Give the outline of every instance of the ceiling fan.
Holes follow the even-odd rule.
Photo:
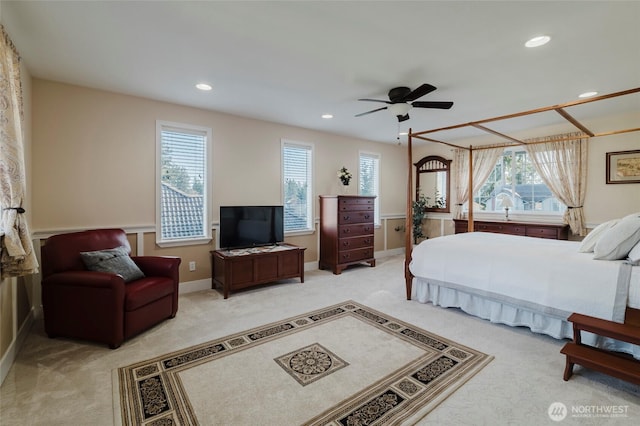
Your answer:
[[[445,101],[415,101],[419,98],[436,90],[435,86],[428,84],[423,84],[413,91],[407,87],[398,87],[391,89],[388,93],[389,100],[367,99],[357,99],[361,101],[381,102],[389,105],[379,108],[358,114],[354,117],[358,117],[382,110],[388,109],[398,118],[398,122],[402,122],[409,119],[408,111],[412,108],[425,108],[448,109],[452,108],[453,102]]]

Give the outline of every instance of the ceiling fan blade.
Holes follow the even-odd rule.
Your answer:
[[[423,84],[408,94],[404,97],[403,101],[413,101],[423,96],[436,90],[436,87],[432,85],[428,84]]]
[[[367,101],[376,102],[380,102],[388,104],[391,104],[391,102],[389,101],[374,99],[370,99],[364,98],[366,99],[358,99],[358,101]]]
[[[382,107],[377,109],[372,110],[362,113],[355,115],[355,117],[358,117],[373,113],[378,111],[385,110],[388,108],[386,107]]]
[[[398,122],[402,122],[408,120],[410,119],[408,118],[410,118],[408,114],[406,114],[403,116],[399,115],[397,116],[398,120]]]
[[[413,107],[422,108],[450,109],[453,105],[453,102],[443,101],[416,101],[411,103]]]

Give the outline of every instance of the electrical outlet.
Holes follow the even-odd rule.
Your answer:
[[[189,271],[195,271],[196,269],[196,262],[194,261],[190,261],[189,264]]]

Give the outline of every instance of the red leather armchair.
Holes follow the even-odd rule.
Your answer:
[[[131,258],[144,274],[144,278],[134,280],[126,283],[122,276],[112,273],[91,271],[86,268],[80,253],[122,247],[130,254],[130,245],[122,229],[102,229],[56,235],[48,238],[41,249],[42,271],[42,298],[44,315],[45,331],[50,338],[61,336],[107,343],[113,349],[119,347],[123,341],[166,319],[175,317],[178,307],[179,266],[182,259],[175,257],[141,256]]]

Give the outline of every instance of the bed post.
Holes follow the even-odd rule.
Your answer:
[[[474,221],[473,213],[474,209],[473,196],[473,149],[471,144],[469,147],[469,169],[468,186],[469,196],[468,207],[469,205],[468,212],[468,232],[474,232],[474,225],[473,221]]]
[[[412,281],[413,277],[409,269],[409,265],[411,260],[413,224],[413,202],[412,163],[412,130],[409,128],[407,153],[408,157],[407,170],[408,170],[406,202],[405,238],[405,259],[404,270],[406,289],[406,296],[407,300],[411,300],[412,288]]]

